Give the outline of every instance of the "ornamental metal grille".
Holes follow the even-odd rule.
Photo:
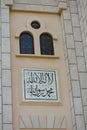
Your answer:
[[[34,20],[31,24],[32,28],[37,29],[41,28],[40,27],[40,26],[39,22],[35,21]]]

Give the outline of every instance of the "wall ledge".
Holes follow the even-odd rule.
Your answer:
[[[13,0],[5,0],[5,5],[10,6],[14,5],[13,4]]]
[[[5,0],[5,4],[8,6],[11,6],[11,10],[22,11],[29,11],[38,12],[53,13],[61,13],[63,9],[64,10],[67,9],[67,1],[65,0],[57,0],[56,4],[53,3],[53,4],[48,5],[48,3],[46,4],[42,3],[36,4],[35,2],[35,5],[33,1],[33,3],[26,3],[26,0],[24,4],[21,0],[19,4],[19,1],[17,4],[17,0],[15,3],[15,0],[14,1],[13,3],[13,0]]]

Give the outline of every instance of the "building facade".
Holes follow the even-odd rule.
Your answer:
[[[0,130],[12,130],[41,129],[76,130],[87,130],[87,37],[87,27],[86,29],[87,21],[87,13],[86,15],[87,7],[87,0],[81,1],[83,0],[0,0]],[[30,46],[27,45],[30,44]]]

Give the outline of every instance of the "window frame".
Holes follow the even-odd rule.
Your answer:
[[[20,54],[34,54],[36,52],[34,51],[34,38],[33,35],[30,32],[27,31],[24,31],[20,34],[20,36],[19,36],[19,51],[20,51]],[[28,47],[28,49],[26,48],[26,46],[25,47],[26,50],[22,50],[24,46],[24,45],[21,44],[25,44],[21,42],[23,40],[21,39],[23,35],[27,35],[28,38],[30,37],[32,42],[31,42],[31,46]],[[30,50],[30,48],[32,48],[32,50],[30,52],[28,52],[28,49]],[[28,46],[28,43],[26,43],[26,45]],[[25,51],[23,52],[23,51]],[[26,50],[27,50],[27,51]],[[24,53],[25,52],[25,53]]]
[[[40,53],[41,55],[51,55],[52,56],[56,55],[54,54],[54,43],[53,43],[53,38],[51,34],[45,32],[40,35]],[[41,42],[44,42],[44,41],[41,41],[41,37],[45,36],[45,35],[48,36],[50,38],[50,45],[51,45],[50,49],[48,49],[48,52],[47,51],[45,53],[43,52],[46,48],[43,50],[43,47],[42,47],[43,45],[41,45],[42,43]],[[48,39],[49,40],[49,39]],[[44,43],[43,43],[44,44]],[[47,46],[48,46],[48,45]]]

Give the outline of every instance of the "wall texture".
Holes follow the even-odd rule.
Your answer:
[[[87,130],[87,0],[84,0],[84,2],[81,0],[77,0],[77,4],[78,8],[79,18],[81,30],[82,39],[83,49],[84,61],[85,59],[84,63],[86,66],[86,70],[82,72],[80,76],[81,90],[82,97],[83,111],[85,116],[83,117],[85,118],[86,130]]]
[[[2,130],[2,102],[1,89],[1,0],[0,1],[0,129]]]
[[[67,0],[67,6],[68,4],[67,10],[63,11],[61,15],[61,19],[63,34],[65,53],[65,57],[67,68],[67,72],[70,89],[69,90],[70,92],[71,106],[73,121],[74,130],[87,130],[87,26],[87,1],[85,0]],[[12,87],[11,80],[11,67],[10,58],[11,54],[10,49],[10,37],[9,18],[9,7],[5,5],[5,0],[0,0],[0,130],[13,130],[12,127],[12,100],[11,85]]]
[[[1,49],[0,53],[1,51],[0,58],[1,56],[0,61],[2,61],[0,67],[1,65],[1,77],[0,75],[1,79],[1,96],[0,100],[2,97],[2,100],[0,101],[1,105],[0,103],[1,107],[0,110],[1,110],[0,112],[2,113],[1,115],[2,119],[0,121],[1,121],[0,126],[0,130],[12,130],[12,103],[11,88],[11,70],[10,55],[11,57],[10,52],[11,54],[10,49],[10,33],[9,18],[9,7],[7,6],[5,6],[5,1],[3,0],[1,2],[1,12],[0,10],[1,14],[1,36],[0,40],[1,38],[0,51]]]
[[[82,37],[84,33],[85,35],[86,26],[84,27],[84,23],[86,22],[86,17],[83,15],[85,15],[84,11],[84,4],[85,5],[87,4],[84,2],[81,3],[81,0],[80,1],[80,3],[75,0],[69,0],[68,3],[68,10],[64,12],[63,11],[62,18],[63,24],[64,36],[64,40],[66,44],[66,48],[67,52],[66,58],[68,61],[69,75],[71,87],[70,90],[70,94],[72,101],[70,102],[72,102],[71,106],[73,118],[73,122],[74,128],[76,130],[85,130],[87,129],[86,126],[87,120],[86,122],[87,114],[87,106],[86,108],[87,102],[87,91],[86,93],[87,85],[87,81],[86,64],[86,53],[87,48],[84,48],[84,43]],[[84,16],[84,21],[82,24],[81,22],[83,18]],[[84,28],[82,33],[82,30],[83,26]],[[83,13],[82,16],[81,15],[80,17],[81,13]],[[82,6],[82,8],[80,7]],[[79,12],[78,10],[79,8]]]

